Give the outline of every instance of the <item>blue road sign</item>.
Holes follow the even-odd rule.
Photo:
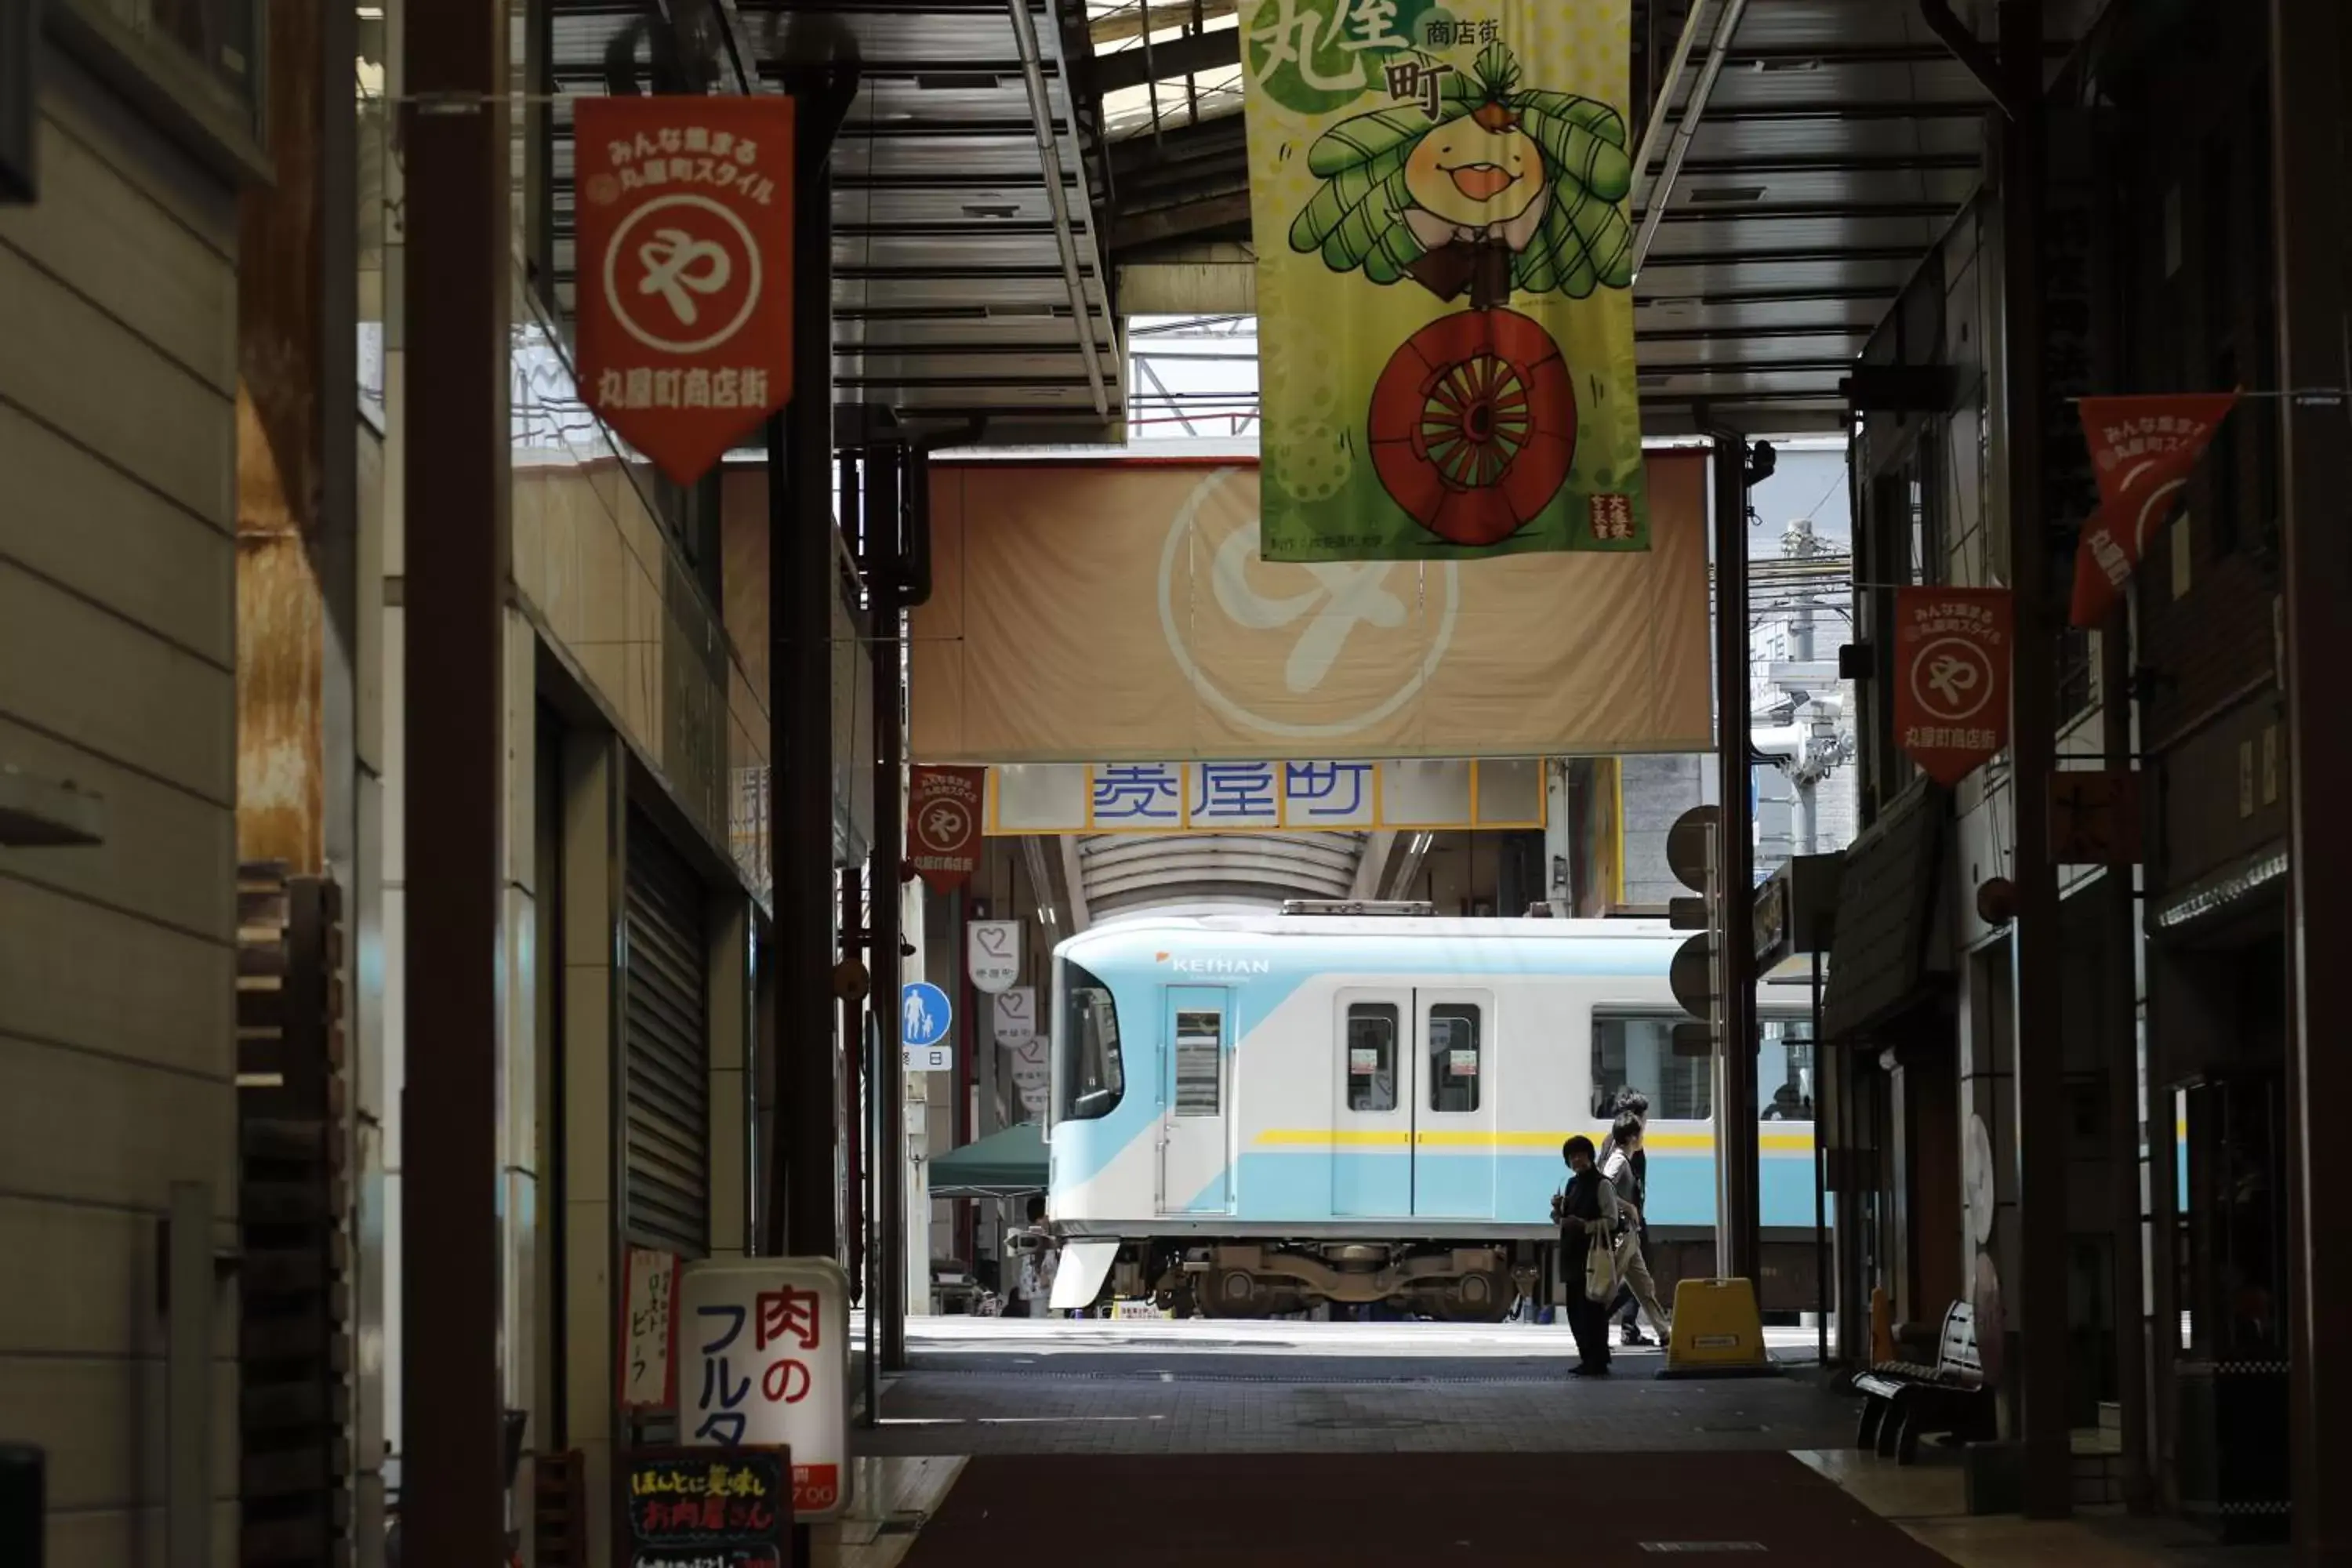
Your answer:
[[[941,988],[929,983],[915,982],[904,985],[902,1003],[902,1044],[908,1047],[929,1047],[946,1038],[950,1026],[951,1016],[950,998]]]

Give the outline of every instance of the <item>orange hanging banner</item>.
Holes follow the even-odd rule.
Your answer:
[[[576,362],[582,397],[609,426],[675,482],[690,486],[791,395],[793,104],[782,97],[656,96],[574,100]]]
[[[2084,524],[2076,565],[2069,620],[2077,627],[2092,627],[2103,619],[2147,550],[2150,536],[2168,515],[2194,465],[2238,398],[2235,393],[2084,397],[2079,406],[2102,500],[2099,511]]]
[[[1949,787],[2000,752],[2009,742],[2012,609],[2010,590],[1904,586],[1896,591],[1894,724],[1902,748],[1932,778]]]

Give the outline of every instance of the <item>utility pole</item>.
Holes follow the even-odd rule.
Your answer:
[[[877,1287],[866,1292],[866,1310],[879,1316],[878,1349],[882,1370],[899,1371],[905,1364],[905,1318],[908,1297],[905,1088],[902,995],[903,803],[901,798],[903,659],[901,609],[907,554],[900,460],[897,451],[877,447],[866,453],[865,483],[875,735],[874,816],[869,916],[872,1016],[877,1029],[875,1135],[871,1153],[877,1215],[876,1253],[868,1266]]]

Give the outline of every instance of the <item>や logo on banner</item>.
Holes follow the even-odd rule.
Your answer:
[[[682,192],[661,197],[635,208],[614,231],[603,260],[603,289],[615,321],[636,341],[663,353],[701,353],[727,342],[740,331],[758,306],[761,281],[761,252],[748,226],[732,209],[707,196]],[[706,321],[706,305],[721,309],[740,293],[740,300],[722,326],[698,336],[689,333]],[[646,224],[657,214],[665,216],[658,227]],[[625,275],[634,279],[630,287],[620,283]]]
[[[954,853],[962,850],[971,836],[971,821],[970,814],[961,803],[948,799],[937,799],[928,804],[917,818],[917,832],[928,848],[937,853]]]
[[[1995,685],[1990,656],[1982,645],[1964,638],[1942,637],[1923,643],[1914,656],[1910,676],[1915,698],[1927,713],[1943,721],[1958,721],[1971,718],[1983,709]]]
[[[1204,513],[1234,472],[1220,468],[1202,479],[1178,510],[1163,546],[1158,585],[1160,618],[1168,648],[1188,683],[1229,720],[1268,735],[1344,738],[1385,721],[1418,694],[1449,651],[1459,605],[1459,569],[1451,562],[1431,564],[1423,581],[1444,596],[1425,656],[1392,693],[1358,712],[1307,724],[1267,718],[1236,701],[1197,666],[1189,643],[1197,608],[1177,598],[1195,592],[1194,581],[1179,568],[1196,533],[1210,554],[1210,596],[1228,624],[1244,633],[1287,633],[1291,640],[1281,676],[1285,690],[1295,697],[1314,694],[1341,662],[1351,642],[1385,632],[1407,631],[1413,624],[1413,563],[1384,562],[1266,565],[1261,558],[1259,521],[1253,516],[1213,542]],[[1299,579],[1299,592],[1267,595],[1252,582],[1253,571]]]

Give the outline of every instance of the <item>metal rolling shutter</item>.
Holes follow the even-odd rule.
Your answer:
[[[629,1242],[698,1258],[708,1254],[709,1094],[705,890],[692,870],[645,818],[632,812],[628,828],[625,884],[625,1232]]]

